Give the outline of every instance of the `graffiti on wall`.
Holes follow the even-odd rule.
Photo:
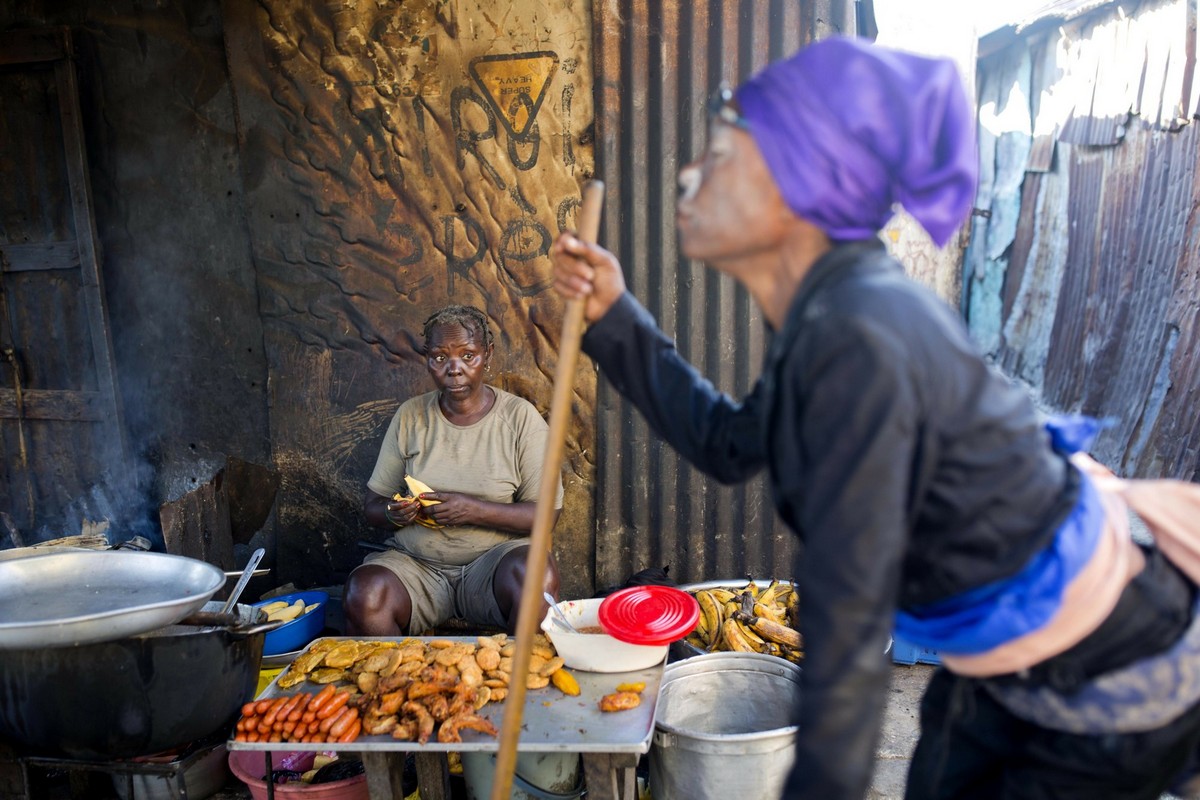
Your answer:
[[[326,487],[355,503],[378,449],[377,435],[356,434],[355,446],[346,448],[347,423],[370,409],[368,431],[385,424],[394,402],[430,388],[419,351],[423,319],[448,302],[476,304],[489,316],[498,334],[499,384],[547,408],[553,379],[561,301],[551,290],[549,250],[556,233],[574,226],[582,182],[591,176],[590,12],[569,0],[527,0],[498,9],[487,0],[417,0],[314,4],[298,0],[260,0],[255,4],[226,3],[226,44],[238,109],[242,168],[272,386],[272,438],[278,462],[282,451],[301,473],[294,485]],[[322,515],[320,491],[306,488],[303,499],[290,497],[286,473],[280,518],[317,530],[325,545],[359,535]],[[590,437],[595,375],[582,368],[569,457],[581,473]],[[569,487],[561,528],[579,513]],[[295,504],[312,504],[312,521],[301,520]]]

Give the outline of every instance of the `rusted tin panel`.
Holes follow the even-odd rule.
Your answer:
[[[1195,106],[1195,8],[1182,0],[1158,0],[1125,7],[1100,6],[1075,17],[1058,31],[1034,34],[980,61],[981,82],[1001,73],[1023,47],[1031,51],[1035,67],[1029,93],[1034,109],[1035,148],[1026,169],[1049,172],[1025,175],[1016,236],[997,264],[1003,271],[1002,299],[1003,339],[995,355],[1006,370],[1030,384],[1048,408],[1092,414],[1109,422],[1094,448],[1095,455],[1126,475],[1195,478],[1200,438],[1194,410],[1199,369],[1195,355],[1197,276],[1197,134],[1194,124],[1179,126]],[[1014,158],[997,153],[997,167]]]
[[[596,167],[610,189],[602,242],[620,256],[631,288],[693,364],[720,388],[738,397],[749,390],[759,373],[766,339],[764,326],[745,292],[724,277],[680,256],[675,241],[675,178],[680,167],[703,149],[707,125],[705,108],[709,95],[723,81],[735,84],[763,65],[795,51],[819,29],[851,31],[844,3],[746,2],[659,3],[642,0],[606,0],[595,3],[598,143]],[[737,487],[722,487],[687,464],[650,432],[641,417],[601,379],[597,407],[596,579],[599,586],[614,585],[643,568],[670,565],[672,578],[682,582],[748,574],[785,576],[791,571],[795,545],[791,535],[775,518],[763,479]]]
[[[1050,74],[1043,77],[1069,107],[1058,139],[1078,144],[1111,145],[1123,138],[1132,116],[1163,130],[1176,129],[1186,122],[1195,106],[1195,34],[1194,11],[1190,0],[1147,0],[1117,12],[1106,7],[1072,20],[1061,28],[1053,46],[1062,50],[1059,62],[1063,75]]]
[[[1188,347],[1196,335],[1196,250],[1186,244],[1196,240],[1194,209],[1198,201],[1195,163],[1200,139],[1194,125],[1172,134],[1137,126],[1117,148],[1065,148],[1059,153],[1069,160],[1064,176],[1043,175],[1039,191],[1026,192],[1021,230],[1030,229],[1029,236],[1018,234],[1008,278],[1017,280],[1014,264],[1038,265],[1034,252],[1051,262],[1056,259],[1040,242],[1065,237],[1065,263],[1061,272],[1042,264],[1044,271],[1022,280],[1021,292],[1049,298],[1055,291],[1054,282],[1061,280],[1046,356],[1042,398],[1052,408],[1087,413],[1110,421],[1094,448],[1095,455],[1124,474],[1191,477],[1195,474],[1196,427],[1193,401],[1197,387],[1196,351]],[[1020,324],[1015,313],[1007,318],[1003,366],[1037,385],[1038,372],[1020,373],[1025,363],[1037,361],[1040,345],[1031,320],[1033,300],[1020,300]],[[1070,192],[1064,217],[1071,222],[1064,231],[1061,213],[1045,213],[1050,183],[1055,193]]]

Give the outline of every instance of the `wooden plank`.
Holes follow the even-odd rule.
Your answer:
[[[372,800],[391,800],[404,797],[402,788],[405,752],[388,752],[368,751],[361,754],[367,781],[368,797]]]
[[[23,412],[18,414],[16,392],[12,389],[0,389],[0,419],[15,419],[19,417],[28,420],[51,420],[81,422],[97,422],[108,421],[106,400],[101,393],[93,391],[45,390],[22,390]]]
[[[225,570],[233,570],[233,545],[227,495],[225,489],[224,472],[223,468],[208,482],[179,499],[160,506],[160,517],[167,553],[192,557],[220,567]]]
[[[69,51],[69,37],[65,28],[30,31],[19,31],[0,34],[0,65],[24,64],[53,61],[66,58]]]
[[[79,96],[74,64],[64,60],[55,67],[60,102],[59,106],[62,125],[65,159],[71,194],[71,205],[80,262],[82,294],[86,305],[98,386],[108,405],[111,425],[110,434],[123,462],[129,459],[125,440],[122,403],[116,382],[116,368],[99,265],[100,250],[92,210],[93,205],[81,122],[79,116]],[[66,50],[72,48],[67,31]]]
[[[5,272],[16,272],[76,269],[80,267],[80,258],[76,241],[62,241],[31,244],[10,244],[0,245],[0,267]]]
[[[418,782],[418,795],[423,800],[449,800],[451,793],[449,778],[448,758],[445,752],[418,752],[413,753]]]

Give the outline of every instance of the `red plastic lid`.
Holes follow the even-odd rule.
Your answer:
[[[634,644],[655,646],[668,644],[685,636],[694,629],[699,619],[700,611],[697,601],[687,592],[668,586],[649,585],[632,587],[615,592],[604,599],[599,608],[599,621],[605,632],[619,640]]]

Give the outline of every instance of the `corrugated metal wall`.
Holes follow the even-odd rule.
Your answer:
[[[1085,413],[1111,421],[1093,451],[1110,466],[1126,476],[1196,479],[1200,458],[1200,419],[1195,412],[1200,383],[1200,276],[1197,163],[1200,133],[1192,121],[1197,111],[1195,44],[1196,10],[1193,0],[1162,0],[1095,11],[1048,32],[1031,36],[980,63],[981,139],[985,171],[980,204],[992,213],[986,223],[977,224],[968,258],[971,329],[1006,371],[1031,385],[1048,408]]]
[[[707,125],[707,97],[723,80],[734,85],[765,64],[795,52],[803,43],[837,32],[853,32],[853,4],[839,1],[737,0],[685,3],[639,0],[597,0],[594,8],[597,141],[597,176],[606,181],[607,193],[601,243],[620,257],[631,290],[676,340],[681,352],[719,388],[739,397],[749,390],[760,371],[766,331],[746,294],[730,280],[680,256],[675,243],[675,180],[679,167],[703,150]],[[640,416],[601,379],[597,397],[596,585],[613,586],[641,568],[670,566],[670,576],[681,583],[724,577],[790,575],[795,547],[793,535],[776,520],[764,479],[725,489],[695,470],[652,434]]]

